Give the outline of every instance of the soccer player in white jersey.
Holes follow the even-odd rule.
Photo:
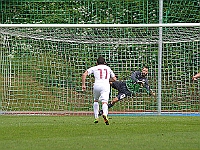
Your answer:
[[[85,91],[86,89],[85,83],[86,77],[87,75],[94,74],[95,80],[93,87],[93,91],[94,103],[93,102],[94,116],[95,118],[94,123],[98,123],[99,119],[98,112],[99,114],[99,101],[101,101],[102,105],[103,115],[104,121],[106,125],[109,125],[108,118],[107,119],[108,111],[108,103],[110,90],[110,86],[109,82],[117,81],[115,75],[109,66],[106,65],[105,60],[101,55],[97,60],[97,65],[90,68],[85,71],[82,75],[82,91]]]

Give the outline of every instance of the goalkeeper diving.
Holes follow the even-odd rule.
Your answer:
[[[155,96],[155,94],[150,88],[147,77],[146,77],[148,74],[148,67],[146,66],[144,66],[142,70],[143,71],[138,71],[132,72],[130,78],[128,80],[124,81],[120,81],[110,82],[111,87],[117,90],[118,91],[118,95],[108,104],[108,108],[109,108],[113,107],[115,103],[127,97],[127,96],[131,96],[135,94],[135,93],[139,91],[140,87],[145,88],[146,91],[148,95],[153,96]],[[99,116],[101,116],[103,114],[103,110],[100,110],[99,112]]]

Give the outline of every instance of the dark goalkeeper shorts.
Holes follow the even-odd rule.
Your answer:
[[[118,99],[118,100],[122,100],[124,98],[128,96],[131,96],[132,93],[128,90],[125,82],[117,81],[116,81],[111,84],[112,88],[116,89],[117,91],[118,89],[118,97],[117,95]]]

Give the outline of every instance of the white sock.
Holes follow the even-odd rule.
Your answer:
[[[94,102],[93,105],[94,113],[94,117],[97,118],[98,118],[99,108],[99,103],[98,102]]]
[[[103,114],[104,115],[106,115],[107,117],[108,113],[108,105],[104,103],[102,106]]]

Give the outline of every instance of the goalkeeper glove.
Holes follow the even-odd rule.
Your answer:
[[[139,81],[138,79],[137,83],[142,87],[144,87],[145,83],[144,81]]]

